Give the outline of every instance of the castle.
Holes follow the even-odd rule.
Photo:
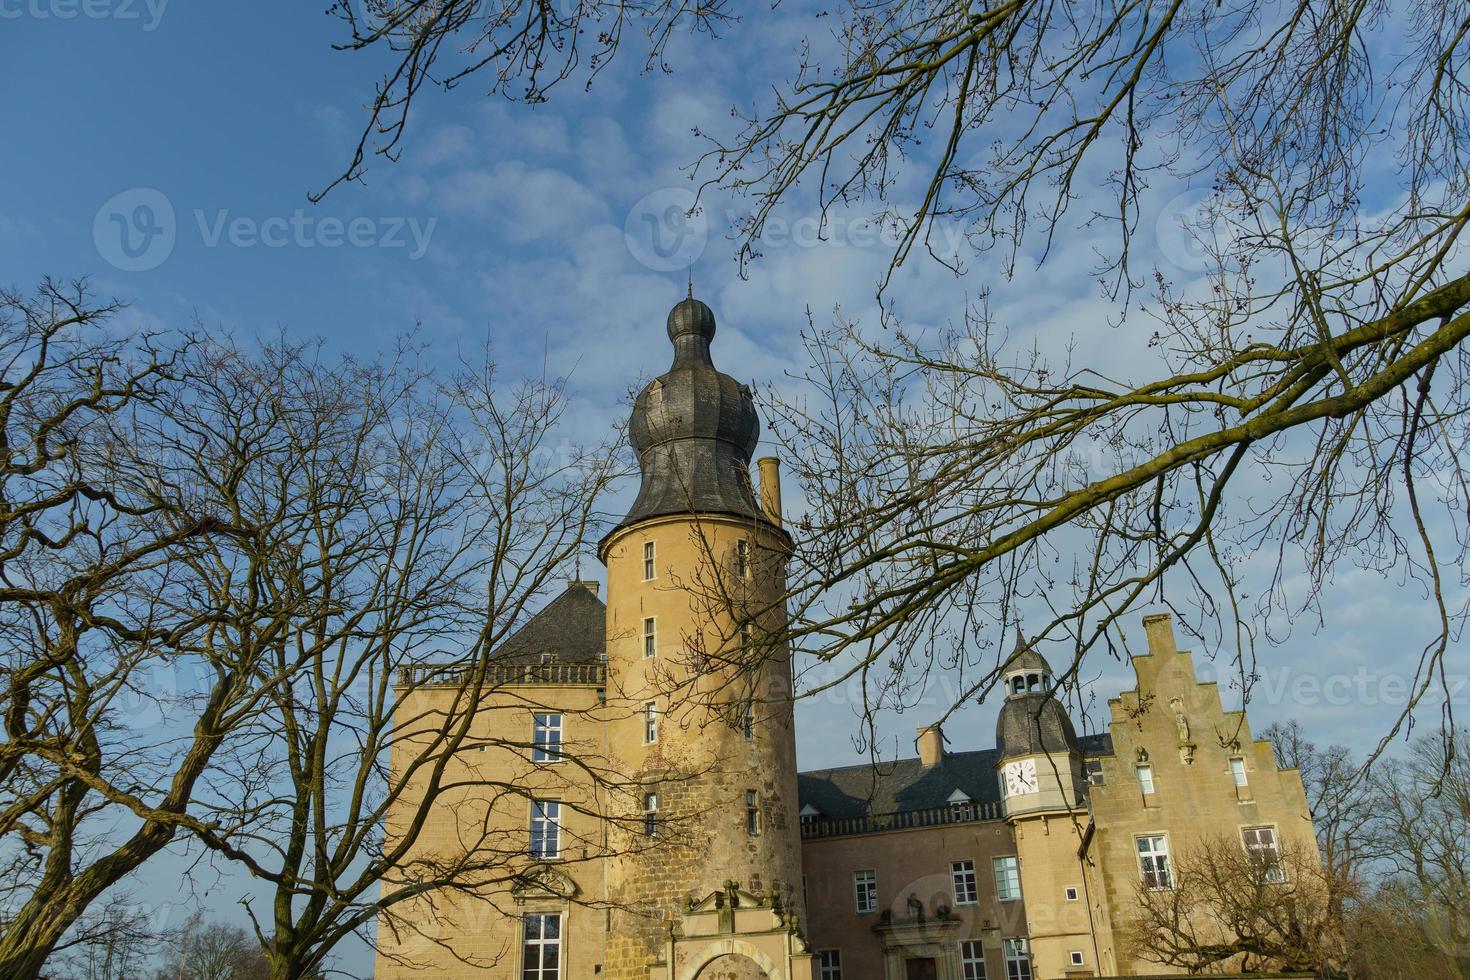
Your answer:
[[[917,758],[799,774],[781,598],[790,539],[783,528],[777,462],[760,460],[758,489],[749,473],[759,429],[751,392],[712,364],[715,316],[691,294],[667,317],[674,364],[636,397],[629,430],[641,467],[641,488],[628,514],[599,544],[608,584],[605,605],[596,582],[574,582],[495,652],[488,691],[475,718],[478,750],[466,751],[430,813],[415,847],[425,860],[452,861],[464,848],[501,848],[504,874],[473,893],[430,894],[397,912],[414,926],[379,926],[377,977],[431,975],[530,980],[1017,980],[1161,974],[1126,938],[1140,888],[1168,890],[1177,856],[1199,840],[1229,838],[1270,861],[1288,843],[1316,850],[1300,775],[1277,768],[1269,743],[1252,739],[1243,714],[1224,710],[1214,683],[1198,683],[1190,655],[1177,649],[1168,615],[1144,616],[1148,653],[1132,658],[1137,686],[1110,699],[1107,732],[1080,737],[1057,697],[1047,660],[1021,642],[1002,668],[1004,691],[993,748],[951,751],[938,725],[918,730]],[[417,668],[397,708],[405,726],[444,711],[463,676],[451,665]],[[394,747],[410,758],[411,736]]]

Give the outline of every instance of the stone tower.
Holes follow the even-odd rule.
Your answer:
[[[1084,893],[1086,875],[1078,857],[1087,824],[1084,759],[1072,722],[1057,696],[1048,662],[1018,635],[1016,648],[1002,671],[1006,697],[997,721],[996,742],[1000,757],[998,767],[1005,819],[1013,829],[1018,860],[1014,873],[1018,875],[1025,906],[1030,947],[1036,977],[1059,977],[1068,972],[1070,950],[1087,950],[1090,962],[1096,962],[1093,934]]]
[[[801,870],[789,651],[777,640],[785,624],[783,569],[791,541],[780,526],[779,487],[774,460],[761,460],[762,484],[758,502],[749,471],[760,427],[749,388],[714,367],[710,351],[716,321],[709,307],[691,296],[674,306],[666,323],[674,364],[638,394],[630,420],[630,440],[641,466],[641,490],[627,515],[600,544],[599,556],[607,567],[607,698],[610,754],[634,786],[612,808],[624,817],[611,831],[619,845],[607,868],[609,924],[603,971],[610,980],[644,980],[665,954],[670,932],[690,900],[730,891],[727,881],[799,914]]]

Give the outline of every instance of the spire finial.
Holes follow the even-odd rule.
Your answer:
[[[692,264],[689,268],[688,273],[687,298],[691,299],[693,298],[692,289]]]

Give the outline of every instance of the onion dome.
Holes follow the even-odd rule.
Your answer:
[[[1026,645],[1018,630],[1016,648],[1001,670],[1007,696],[997,719],[996,744],[1003,758],[1043,753],[1079,751],[1074,727],[1064,706],[1053,691],[1050,667],[1044,657]]]
[[[759,439],[759,423],[750,388],[714,368],[709,349],[717,328],[711,308],[691,295],[674,306],[667,319],[667,333],[675,351],[671,369],[651,382],[635,399],[629,426],[630,443],[640,459],[641,481],[639,493],[619,528],[660,516],[695,513],[726,514],[768,522],[756,501],[749,473],[750,461]]]

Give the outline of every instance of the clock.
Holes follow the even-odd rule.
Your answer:
[[[1028,759],[1005,764],[1002,769],[1003,786],[1006,797],[1029,794],[1035,792],[1038,788],[1036,765],[1034,760]]]

